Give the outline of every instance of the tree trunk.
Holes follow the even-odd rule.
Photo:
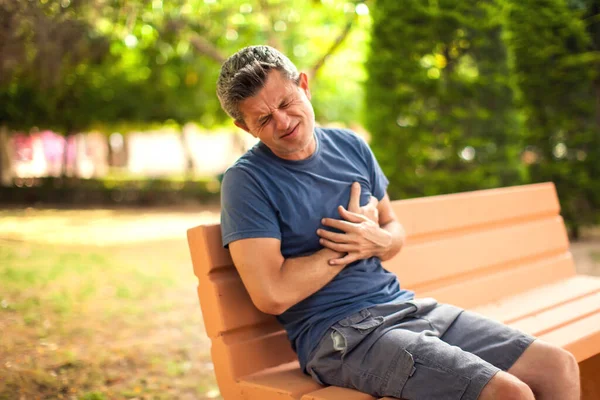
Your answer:
[[[69,176],[69,172],[71,173],[70,175],[75,175],[76,170],[75,165],[76,167],[77,155],[77,145],[75,142],[75,148],[73,156],[73,168],[69,171],[69,146],[70,138],[72,137],[74,138],[75,133],[71,131],[68,131],[65,136],[64,148],[63,153],[63,162],[61,178],[65,178]]]
[[[11,186],[13,183],[13,153],[11,148],[9,148],[9,136],[8,129],[4,126],[0,126],[0,186]]]
[[[193,179],[195,174],[195,167],[193,158],[192,154],[192,150],[185,134],[185,129],[179,127],[179,133],[182,146],[185,163],[185,179],[189,181]]]
[[[600,129],[600,79],[598,79],[594,81],[594,85],[596,98],[596,120],[597,128]]]

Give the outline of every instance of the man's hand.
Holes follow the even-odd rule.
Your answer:
[[[338,210],[340,214],[345,220],[339,220],[326,218],[321,221],[323,225],[338,229],[345,233],[336,233],[321,229],[317,229],[317,234],[321,237],[320,241],[321,245],[335,251],[342,253],[347,253],[344,257],[330,260],[330,265],[345,265],[361,259],[366,259],[374,256],[378,256],[387,250],[392,241],[392,238],[390,233],[380,228],[378,224],[363,215],[351,212],[347,210],[343,207],[339,205]]]
[[[364,206],[360,208],[360,201],[361,187],[358,182],[354,182],[351,187],[350,198],[348,205],[348,211],[359,214],[363,215],[375,223],[379,223],[378,199],[373,196],[372,195],[368,203]]]
[[[324,247],[346,254],[343,258],[329,260],[331,265],[344,265],[359,260],[381,255],[387,250],[392,240],[390,233],[380,228],[379,223],[378,201],[373,195],[367,205],[360,207],[360,184],[356,182],[352,185],[348,210],[341,206],[338,207],[338,211],[344,220],[338,220],[327,218],[322,221],[323,225],[329,226],[338,229],[345,233],[336,233],[320,229],[316,233],[321,237],[320,242]]]

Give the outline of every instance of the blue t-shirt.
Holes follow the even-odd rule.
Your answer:
[[[285,160],[278,157],[266,146],[259,142],[225,172],[221,190],[221,224],[223,245],[245,238],[276,238],[281,240],[281,253],[286,258],[313,254],[322,248],[316,230],[324,227],[320,222],[323,217],[341,219],[337,210],[338,205],[348,206],[351,183],[358,181],[361,185],[360,205],[364,206],[373,194],[380,201],[385,195],[388,182],[369,147],[359,136],[348,130],[315,128],[315,136],[317,145],[314,153],[309,158],[298,161]],[[308,357],[328,328],[336,322],[367,307],[402,298],[410,299],[414,296],[411,291],[401,290],[396,276],[383,269],[379,258],[373,257],[350,264],[320,290],[276,317],[283,326],[304,370]]]

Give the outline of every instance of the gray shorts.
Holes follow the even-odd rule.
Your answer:
[[[307,372],[321,384],[352,388],[376,396],[388,396],[411,400],[439,399],[444,400],[475,400],[489,380],[500,370],[507,371],[535,339],[530,336],[505,325],[450,305],[437,303],[434,299],[426,298],[409,301],[387,303],[365,309],[334,324],[326,333],[308,359]]]

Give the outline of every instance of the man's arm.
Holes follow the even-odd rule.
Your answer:
[[[328,264],[330,259],[340,258],[344,255],[327,248],[318,251],[308,256],[285,259],[280,250],[280,240],[272,238],[252,238],[235,241],[229,244],[230,254],[246,288],[255,306],[264,313],[278,315],[282,313],[292,306],[310,296],[328,283],[344,268],[346,264],[340,263],[333,265]]]
[[[379,224],[382,229],[390,234],[391,240],[387,247],[380,249],[377,255],[383,262],[390,259],[400,251],[406,240],[406,233],[402,224],[398,221],[391,205],[390,199],[387,193],[378,205],[379,217]]]

